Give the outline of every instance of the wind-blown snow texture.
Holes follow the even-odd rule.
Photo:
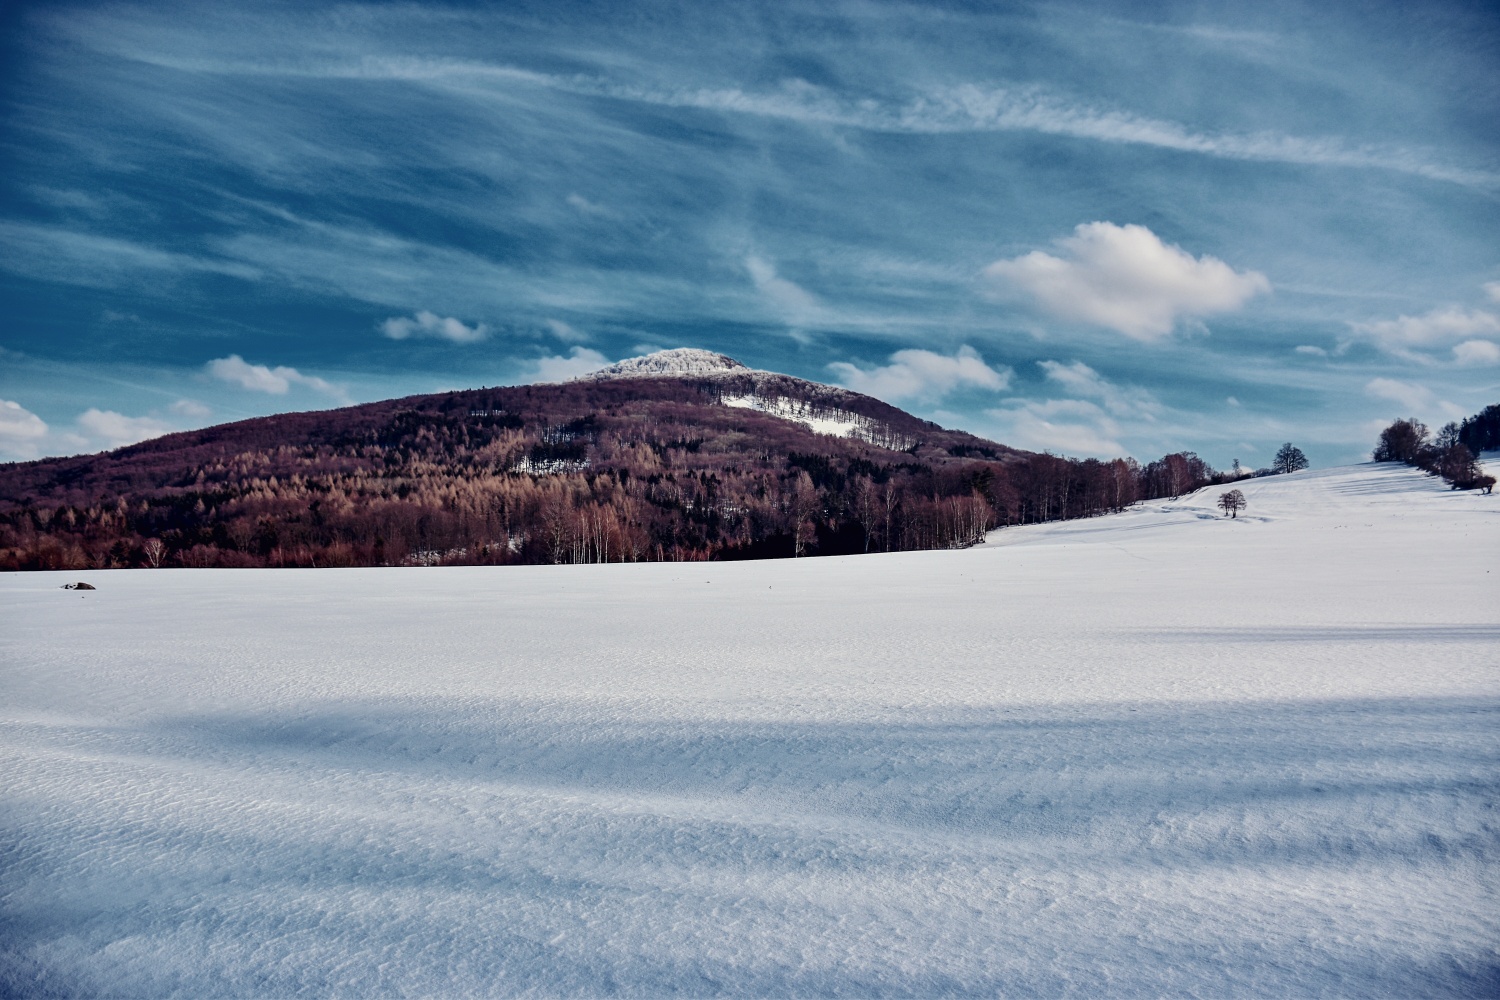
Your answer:
[[[1497,814],[1500,688],[1500,499],[1453,492],[1407,468],[1365,466],[1244,482],[1249,510],[1235,522],[1215,515],[1212,491],[1106,518],[1000,532],[976,550],[760,563],[324,571],[129,571],[0,577],[3,993],[29,995],[739,994],[852,996],[961,994],[1494,995],[1500,990]],[[97,583],[94,594],[57,589],[70,578]]]

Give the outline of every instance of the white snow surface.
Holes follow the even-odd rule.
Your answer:
[[[784,397],[768,398],[753,394],[734,396],[724,396],[721,401],[724,406],[751,409],[802,424],[817,433],[836,437],[856,436],[867,427],[873,429],[876,422],[853,412],[832,408],[821,408],[807,402]]]
[[[972,550],[753,563],[297,571],[173,570],[4,575],[0,594],[0,995],[37,996],[717,995],[812,996],[1496,996],[1500,991],[1497,793],[1500,789],[1500,498],[1458,492],[1403,466],[1362,466],[1240,482],[1249,509],[1234,521],[1213,510],[1214,490],[1097,519],[1002,531]],[[93,593],[58,589],[78,578],[98,585]]]

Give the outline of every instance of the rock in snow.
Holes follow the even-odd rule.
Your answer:
[[[1107,517],[998,532],[977,549],[758,563],[302,571],[116,570],[96,601],[62,600],[57,573],[0,577],[0,837],[0,994],[21,996],[992,995],[1424,996],[1500,994],[1500,718],[1500,628],[1495,619],[1496,499],[1458,492],[1405,467],[1363,466],[1244,481],[1245,515],[1218,517],[1213,490]]]

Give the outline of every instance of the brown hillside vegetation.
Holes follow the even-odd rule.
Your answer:
[[[318,412],[279,415],[171,435],[103,454],[0,466],[0,569],[55,569],[145,566],[356,566],[730,559],[954,547],[972,544],[996,526],[1090,515],[1123,507],[1141,497],[1179,494],[1204,483],[1214,474],[1193,454],[1169,456],[1142,469],[1131,460],[1081,461],[1027,453],[932,424],[872,398],[827,386],[741,368],[715,378],[649,377],[461,391]],[[833,436],[733,401],[753,395],[812,418],[831,415],[858,422],[858,436]]]

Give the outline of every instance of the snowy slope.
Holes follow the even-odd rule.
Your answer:
[[[1212,491],[1097,520],[1001,531],[978,549],[789,562],[345,571],[149,571],[0,577],[0,993],[34,995],[937,995],[1496,995],[1500,990],[1497,800],[1500,782],[1499,498],[1456,493],[1407,468],[1362,466],[1244,482],[1250,508],[1235,522],[1214,515]],[[101,588],[90,594],[56,589],[80,575]]]
[[[802,425],[816,433],[836,437],[853,437],[881,447],[903,450],[918,444],[918,438],[891,428],[888,423],[848,408],[854,400],[869,399],[851,391],[782,374],[750,368],[725,355],[698,349],[678,348],[627,359],[570,380],[578,383],[641,378],[685,378],[717,386],[717,402],[728,407],[751,409]]]

